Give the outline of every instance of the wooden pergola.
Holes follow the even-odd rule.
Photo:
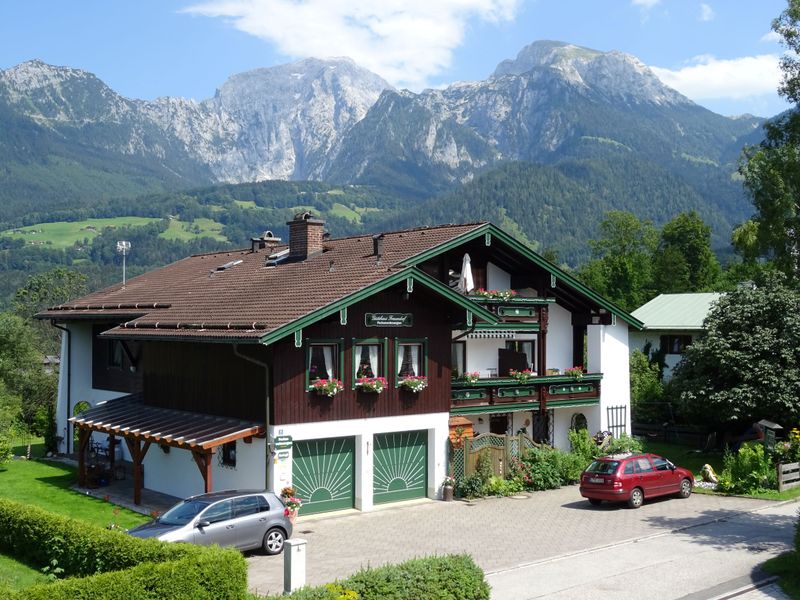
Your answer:
[[[120,437],[125,441],[133,463],[134,487],[134,504],[140,504],[143,484],[143,460],[151,444],[185,449],[191,452],[205,482],[205,492],[213,491],[212,474],[212,458],[218,447],[229,442],[240,440],[251,444],[253,437],[265,436],[265,424],[225,417],[150,406],[143,402],[141,395],[135,394],[101,403],[69,419],[79,430],[78,456],[79,466],[79,485],[84,486],[87,481],[87,456],[91,433],[95,431],[109,435],[109,456],[113,472],[114,447]]]

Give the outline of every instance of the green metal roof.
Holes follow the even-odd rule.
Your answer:
[[[643,322],[646,330],[702,330],[704,320],[710,312],[712,305],[721,295],[720,293],[686,293],[682,294],[662,294],[632,312],[633,316]]]

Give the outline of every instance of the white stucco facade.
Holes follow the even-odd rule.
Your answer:
[[[557,304],[551,304],[548,309],[549,317],[547,332],[547,368],[557,368],[562,372],[567,368],[575,366],[573,362],[573,334],[571,313]]]
[[[436,499],[441,493],[440,486],[446,474],[449,430],[448,424],[449,412],[415,415],[346,420],[272,426],[268,429],[271,443],[276,437],[291,436],[293,441],[348,437],[355,437],[355,508],[365,511],[373,510],[373,442],[375,434],[422,430],[427,431],[427,497]],[[292,485],[292,450],[288,449],[271,457],[268,488],[278,493],[283,487]]]
[[[603,379],[601,385],[601,394],[599,422],[598,430],[609,430],[608,412],[607,408],[613,406],[625,406],[625,420],[626,433],[630,434],[630,381],[629,366],[628,325],[618,318],[614,325],[590,325],[587,329],[587,339],[588,371],[603,373]]]

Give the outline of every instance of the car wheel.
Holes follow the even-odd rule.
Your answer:
[[[692,491],[692,482],[688,478],[684,478],[681,483],[680,491],[679,493],[679,497],[685,499],[691,495]]]
[[[628,500],[628,506],[635,509],[640,507],[643,503],[644,498],[643,491],[638,487],[633,489]]]
[[[596,506],[601,504],[602,500],[595,498],[589,498],[588,500],[590,504]]]
[[[285,533],[280,529],[276,527],[271,529],[265,534],[262,545],[265,553],[269,555],[276,555],[282,552],[285,541]]]

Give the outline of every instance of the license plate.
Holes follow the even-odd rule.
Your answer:
[[[589,481],[591,483],[600,484],[604,483],[604,479],[602,478],[590,478]]]

